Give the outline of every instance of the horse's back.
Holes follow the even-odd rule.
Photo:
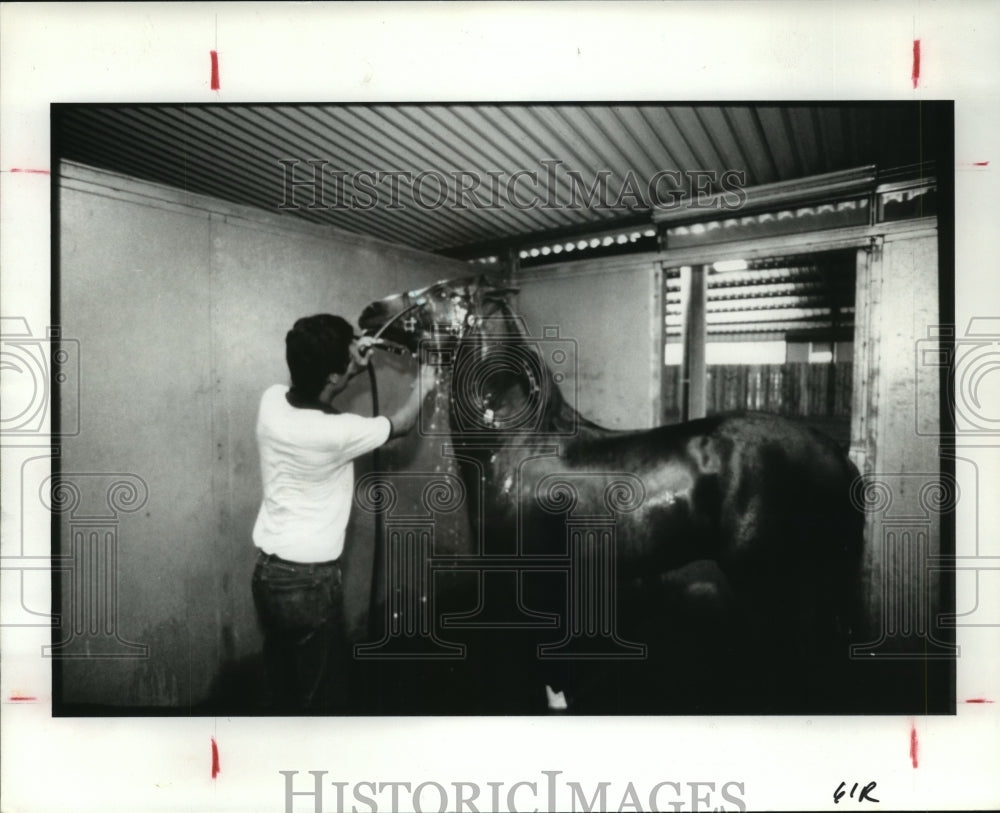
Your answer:
[[[796,559],[819,561],[856,555],[860,548],[863,518],[851,501],[851,489],[858,472],[843,450],[832,439],[812,427],[777,416],[748,412],[709,419],[701,431],[693,433],[688,445],[703,471],[719,473],[720,521],[727,525],[736,554],[744,546],[755,545],[768,552]]]
[[[787,566],[854,559],[860,550],[863,520],[849,497],[857,471],[834,441],[815,429],[781,417],[760,413],[739,413],[713,416],[641,431],[588,433],[566,447],[562,462],[571,470],[625,472],[641,480],[646,493],[643,507],[624,521],[625,528],[639,537],[630,549],[638,555],[653,554],[656,547],[676,564],[693,556],[717,559],[728,566],[763,566],[778,556]]]

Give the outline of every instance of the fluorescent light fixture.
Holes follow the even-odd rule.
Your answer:
[[[747,270],[748,266],[747,262],[742,259],[736,259],[732,260],[728,260],[715,262],[713,265],[714,270],[718,272],[723,272],[742,271]]]

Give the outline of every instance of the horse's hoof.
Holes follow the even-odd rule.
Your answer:
[[[545,686],[547,700],[548,712],[558,712],[567,710],[568,705],[563,691],[555,691],[548,685]]]

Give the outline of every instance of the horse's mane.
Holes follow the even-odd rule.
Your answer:
[[[583,416],[567,401],[548,366],[544,363],[544,359],[539,358],[540,366],[546,377],[545,390],[548,394],[541,429],[555,432],[560,434],[569,433],[576,429],[582,429],[602,431],[610,431]]]

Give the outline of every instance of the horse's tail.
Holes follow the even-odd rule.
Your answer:
[[[861,473],[845,453],[844,457],[846,501],[841,499],[839,532],[841,541],[839,549],[840,577],[845,587],[840,612],[846,636],[851,639],[858,633],[864,614],[862,590],[862,576],[865,546],[865,535],[866,517],[863,509],[855,498],[857,486],[861,481]]]
[[[806,459],[800,461],[805,467],[803,478],[811,483],[807,504],[801,516],[807,519],[813,541],[813,563],[821,592],[816,598],[824,607],[821,613],[829,635],[846,648],[847,644],[856,634],[863,615],[861,583],[864,552],[865,515],[854,494],[859,478],[858,470],[841,446],[822,432],[809,429],[815,444]]]
[[[856,497],[856,489],[860,479],[860,473],[845,451],[836,443],[836,456],[839,472],[828,495],[828,513],[819,519],[826,525],[826,561],[829,571],[826,575],[828,586],[827,594],[836,626],[836,636],[844,647],[857,636],[864,614],[862,603],[862,572],[865,543],[865,513]]]

